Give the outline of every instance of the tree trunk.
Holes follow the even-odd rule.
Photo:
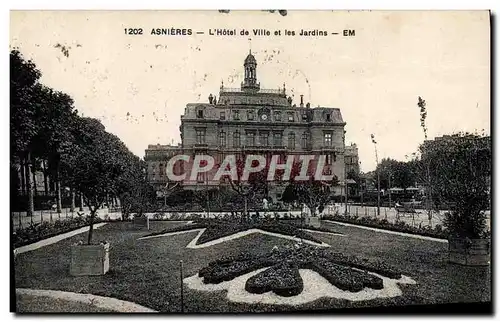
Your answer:
[[[94,218],[96,210],[95,208],[93,212],[91,209],[90,221],[89,228],[88,241],[88,245],[90,245],[92,241],[93,233],[93,228]]]
[[[26,177],[27,195],[28,199],[27,216],[32,217],[34,212],[34,211],[33,188],[31,178],[31,155],[29,151],[26,157],[26,171],[27,169]]]
[[[36,175],[35,171],[32,172],[33,182],[33,188],[34,196],[37,196],[37,186]]]
[[[83,211],[84,202],[83,197],[83,195],[80,191],[80,202],[79,211]]]
[[[44,187],[45,196],[46,195],[50,194],[49,193],[47,169],[46,165],[46,161],[44,159],[42,163],[43,169]]]
[[[75,207],[75,192],[73,188],[71,186],[71,199],[70,212],[72,212],[73,214]]]
[[[22,196],[25,196],[27,194],[26,187],[26,182],[25,178],[26,172],[26,164],[24,159],[22,157],[21,159],[20,165],[21,183],[21,190]]]
[[[247,200],[247,196],[245,194],[244,199],[244,212],[243,217],[246,219],[248,215],[248,213],[247,206],[248,208],[247,202],[248,204]]]
[[[61,186],[59,178],[59,176],[57,173],[56,188],[56,199],[57,209],[57,213],[61,213],[62,211],[61,193]]]

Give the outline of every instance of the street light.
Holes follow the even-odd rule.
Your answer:
[[[377,143],[375,140],[374,134],[371,134],[372,143],[374,144],[376,161],[377,168],[376,166],[377,176],[377,217],[381,216],[380,215],[380,173],[378,165],[378,160]]]

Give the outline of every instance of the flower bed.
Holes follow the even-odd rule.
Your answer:
[[[16,248],[37,242],[41,240],[72,231],[89,225],[90,223],[88,217],[79,216],[74,218],[62,220],[57,220],[52,223],[46,222],[34,223],[25,228],[18,228],[13,234],[12,245]],[[94,223],[98,223],[102,221],[100,218],[94,218]]]
[[[400,232],[419,235],[443,239],[448,239],[449,234],[447,230],[442,229],[441,225],[438,225],[434,228],[429,228],[428,226],[422,227],[416,227],[409,225],[405,222],[399,221],[395,223],[391,223],[384,219],[381,219],[369,217],[345,216],[339,215],[334,215],[332,216],[324,216],[322,219],[354,224],[364,226]]]
[[[239,255],[216,260],[200,270],[199,274],[205,284],[217,284],[223,281],[228,281],[240,276],[265,267],[269,268],[253,276],[246,283],[245,288],[249,293],[261,294],[271,291],[282,296],[293,296],[301,293],[303,289],[303,282],[297,269],[309,269],[314,270],[339,289],[352,292],[358,292],[365,288],[378,289],[383,289],[383,279],[367,272],[369,271],[387,277],[395,279],[401,278],[401,273],[389,266],[380,262],[374,262],[353,256],[346,256],[340,253],[336,253],[306,245],[296,245],[292,247],[287,247],[261,255],[253,255],[245,252]]]
[[[276,294],[285,297],[294,296],[300,294],[303,290],[304,285],[299,273],[298,266],[288,263],[281,263],[255,275],[248,279],[245,285],[245,290],[251,293],[257,294],[261,294],[272,291]]]
[[[309,226],[301,226],[295,223],[286,223],[275,220],[268,220],[262,219],[249,221],[233,220],[209,219],[200,219],[193,223],[185,226],[167,229],[162,231],[149,234],[143,237],[196,229],[206,228],[205,232],[200,237],[197,241],[197,244],[201,244],[205,243],[251,229],[258,229],[266,231],[309,240],[318,243],[322,242],[309,233],[302,230],[302,228],[307,229],[323,231],[334,232],[329,230],[319,229]]]

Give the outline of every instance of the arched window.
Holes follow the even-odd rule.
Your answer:
[[[160,176],[164,176],[165,174],[165,168],[163,163],[160,163],[159,168],[159,172]]]
[[[295,134],[294,132],[290,132],[288,135],[288,148],[293,149],[295,149]]]
[[[233,147],[239,147],[240,145],[240,133],[241,132],[237,131],[233,133]]]

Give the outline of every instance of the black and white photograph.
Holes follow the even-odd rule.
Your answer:
[[[11,10],[9,28],[9,139],[11,312],[17,315],[47,313],[237,313],[420,314],[445,312],[492,313],[492,180],[491,11],[482,10],[275,10]]]

